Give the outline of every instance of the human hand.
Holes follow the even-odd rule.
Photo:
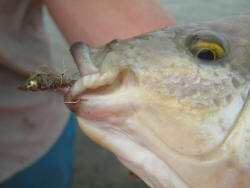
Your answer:
[[[143,0],[145,1],[137,0],[132,1],[122,0],[104,0],[100,1],[94,0],[77,0],[73,1],[69,0],[45,0],[45,1],[52,16],[70,45],[71,45],[75,42],[80,41],[87,43],[91,47],[99,47],[115,39],[127,39],[140,34],[149,32],[175,24],[174,20],[160,4],[155,0]]]

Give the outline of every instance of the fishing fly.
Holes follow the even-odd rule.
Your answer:
[[[70,87],[74,84],[76,80],[67,78],[64,74],[65,73],[60,74],[39,72],[40,73],[33,73],[27,80],[23,86],[17,87],[21,90],[26,91],[35,91],[54,90],[52,91]],[[81,101],[79,100],[81,99],[77,99],[74,101],[64,101],[65,104],[75,104]]]
[[[64,73],[60,74],[47,73],[41,72],[37,72],[39,73],[32,73],[25,83],[24,86],[20,86],[19,89],[26,91],[31,91],[50,90],[54,90],[58,89],[71,87],[75,82],[77,80],[70,79],[65,76]]]

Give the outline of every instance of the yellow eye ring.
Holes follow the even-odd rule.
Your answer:
[[[216,43],[212,42],[202,41],[199,42],[198,40],[198,42],[192,45],[190,49],[191,53],[197,58],[206,61],[211,61],[219,59],[225,56],[225,52],[224,48],[220,45]]]

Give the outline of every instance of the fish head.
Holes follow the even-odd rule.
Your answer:
[[[96,142],[114,153],[122,163],[140,177],[149,185],[153,187],[250,187],[250,99],[249,95],[250,85],[250,16],[238,16],[211,22],[173,26],[127,40],[115,40],[103,47],[92,50],[82,43],[76,43],[71,47],[71,51],[82,77],[74,85],[66,96],[67,106],[76,114],[80,126],[85,133]]]

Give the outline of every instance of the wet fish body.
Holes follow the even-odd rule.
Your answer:
[[[123,41],[116,40],[105,46],[97,49],[89,49],[84,43],[77,43],[70,48],[82,77],[72,86],[70,91],[65,97],[65,101],[81,101],[67,105],[77,115],[80,126],[86,134],[95,141],[113,152],[120,160],[126,166],[146,182],[150,187],[170,187],[183,188],[188,187],[207,188],[250,187],[250,99],[249,95],[250,83],[250,15],[244,15],[209,22],[174,26]]]

